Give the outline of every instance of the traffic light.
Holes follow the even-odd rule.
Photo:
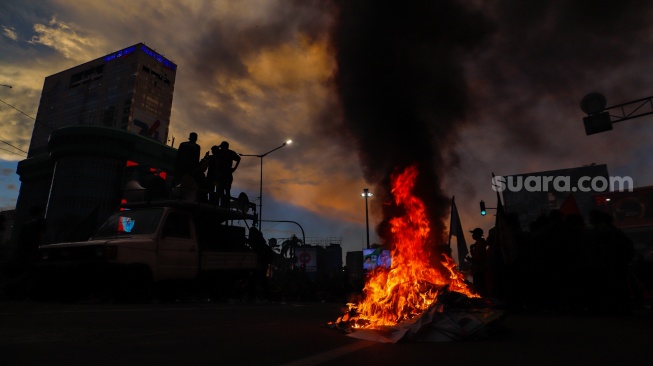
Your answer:
[[[583,118],[583,120],[586,132],[586,135],[590,135],[603,132],[612,130],[613,128],[612,123],[609,112],[602,112],[597,114],[587,116]]]
[[[482,199],[480,202],[480,211],[482,216],[485,216],[487,212],[486,209],[485,203]]]

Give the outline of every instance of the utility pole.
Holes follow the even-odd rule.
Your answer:
[[[366,218],[366,224],[367,244],[367,248],[370,249],[369,228],[369,224],[368,203],[368,197],[372,196],[373,194],[369,192],[369,188],[364,188],[364,192],[361,195],[365,197]]]

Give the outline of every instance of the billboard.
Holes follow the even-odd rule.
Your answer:
[[[505,212],[518,214],[522,230],[529,231],[531,223],[537,220],[540,215],[547,215],[552,209],[560,209],[565,202],[573,198],[580,214],[585,217],[594,207],[594,195],[602,192],[592,187],[589,183],[595,179],[609,181],[607,165],[601,164],[565,169],[537,172],[515,175],[503,176],[504,186],[499,190],[502,194]],[[579,183],[583,183],[590,189],[579,189]]]
[[[155,115],[140,108],[135,107],[133,114],[133,125],[132,132],[145,137],[151,138],[164,144],[167,133],[168,125],[168,121],[162,121]]]
[[[653,226],[653,185],[646,187],[636,188],[631,192],[612,192],[594,195],[596,207],[602,211],[610,214],[613,218],[613,224],[622,229],[627,228],[648,227]]]
[[[296,266],[300,267],[303,265],[306,272],[317,272],[317,256],[316,249],[308,247],[309,248],[298,247],[295,252],[295,255],[297,259]]]
[[[373,249],[363,249],[363,268],[367,270],[371,270],[377,268],[377,267],[390,268],[391,262],[390,250],[379,248]]]

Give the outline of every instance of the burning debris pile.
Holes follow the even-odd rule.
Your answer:
[[[348,332],[352,337],[383,342],[395,342],[404,338],[439,341],[464,339],[483,335],[485,331],[495,326],[504,316],[503,312],[494,308],[492,303],[471,291],[464,279],[464,275],[456,269],[454,261],[443,253],[438,262],[430,249],[435,247],[430,241],[430,229],[423,202],[411,194],[418,172],[415,165],[392,177],[392,192],[396,206],[403,208],[404,215],[390,220],[393,247],[392,252],[392,265],[390,269],[378,268],[369,274],[363,292],[364,298],[357,304],[348,304],[350,310],[330,325]]]
[[[330,326],[342,330],[350,337],[384,343],[395,343],[401,340],[430,341],[453,341],[486,337],[501,327],[505,315],[503,311],[494,309],[494,304],[485,299],[476,297],[469,297],[463,294],[448,290],[447,285],[437,290],[437,300],[423,312],[393,325],[376,326],[358,312],[358,307],[354,304],[348,304],[350,310]]]

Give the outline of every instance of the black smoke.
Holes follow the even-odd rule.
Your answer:
[[[419,1],[399,2],[334,0],[338,9],[332,34],[332,39],[337,65],[335,80],[344,115],[343,129],[356,143],[365,179],[377,186],[373,189],[378,201],[390,202],[390,175],[403,171],[407,166],[416,165],[420,171],[414,192],[425,204],[435,240],[441,239],[445,230],[443,219],[450,213],[449,198],[442,190],[441,181],[451,162],[457,160],[446,156],[457,139],[456,130],[465,117],[470,97],[463,65],[492,31],[492,27],[483,14],[467,8],[458,1]],[[400,214],[392,204],[383,204],[383,220],[377,229],[381,238],[387,239],[388,220]]]
[[[501,116],[500,127],[504,133],[502,139],[516,150],[531,154],[555,154],[561,158],[569,154],[568,150],[553,151],[552,141],[547,141],[547,131],[564,129],[573,121],[582,131],[580,104],[581,97],[590,92],[599,91],[607,95],[609,105],[648,96],[634,94],[632,89],[650,88],[650,78],[644,74],[634,78],[623,71],[640,69],[634,65],[651,57],[645,50],[650,49],[651,16],[653,12],[653,4],[634,0],[607,0],[599,2],[588,0],[553,0],[541,2],[529,2],[510,0],[500,0],[491,3],[485,11],[498,26],[474,66],[492,94],[481,96],[486,111]],[[569,108],[577,112],[575,121],[553,120],[554,110],[537,110],[538,103],[548,102],[561,108]]]

